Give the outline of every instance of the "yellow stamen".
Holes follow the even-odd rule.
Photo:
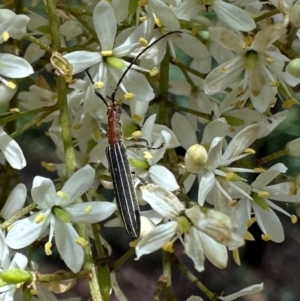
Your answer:
[[[261,168],[254,168],[254,171],[258,173],[261,173],[265,172],[265,169]]]
[[[162,27],[162,23],[160,19],[156,17],[155,19],[154,17],[154,21],[155,23],[158,27]]]
[[[95,90],[97,90],[103,88],[104,84],[105,83],[101,81],[97,81],[99,82],[96,82],[93,86]]]
[[[248,228],[255,222],[256,222],[256,218],[252,218],[246,222],[246,224]]]
[[[16,84],[11,81],[6,81],[5,83],[7,87],[9,87],[11,89],[15,89],[16,88]]]
[[[132,119],[138,122],[141,122],[143,120],[143,116],[135,114],[132,116]]]
[[[173,243],[170,241],[163,245],[162,249],[167,252],[172,253],[174,253]]]
[[[296,195],[297,193],[298,188],[296,184],[295,183],[291,183],[289,191],[291,195]]]
[[[266,241],[270,241],[271,240],[271,236],[268,234],[263,234],[261,235],[262,239],[262,240]]]
[[[139,18],[139,21],[143,22],[143,21],[147,20],[147,16],[143,16]]]
[[[236,264],[240,266],[241,264],[240,258],[239,251],[240,250],[236,249],[234,250],[233,251],[233,258]]]
[[[254,154],[257,152],[255,150],[251,148],[247,148],[244,152],[250,154]]]
[[[83,247],[87,245],[88,243],[84,238],[80,237],[78,237],[75,241],[77,244]]]
[[[89,214],[92,210],[92,206],[88,205],[90,206],[87,206],[84,210],[84,214]]]
[[[140,131],[136,131],[131,134],[131,137],[134,138],[140,138],[142,135],[142,131],[138,130]]]
[[[237,202],[237,200],[232,200],[230,203],[230,207],[232,207],[236,206]]]
[[[125,99],[129,100],[134,98],[135,96],[135,94],[133,93],[126,93],[124,96]]]
[[[45,162],[47,161],[42,161],[41,164],[45,169],[51,172],[52,172],[56,171],[56,167],[51,163]]]
[[[10,37],[8,32],[6,31],[5,30],[2,34],[2,38],[5,43]]]
[[[291,221],[294,225],[296,223],[298,219],[296,215],[291,215]]]
[[[60,197],[65,201],[69,200],[68,199],[68,196],[62,191],[58,191],[57,190],[56,195]]]
[[[113,51],[111,50],[103,50],[102,52],[101,50],[101,55],[104,56],[112,56],[113,55]]]
[[[259,193],[258,191],[258,196],[264,198],[264,197],[268,197],[270,195],[269,192],[265,191],[260,191]]]
[[[148,41],[145,39],[141,37],[139,40],[140,45],[144,47],[147,47],[148,45]]]
[[[182,61],[178,58],[173,58],[172,61],[176,64],[178,64]]]
[[[282,107],[282,108],[286,109],[289,108],[294,105],[298,103],[297,102],[295,98],[290,98],[292,99],[287,99],[287,100],[283,102]]]
[[[44,249],[45,247],[45,253],[47,256],[52,255],[51,246],[52,248],[52,243],[50,242],[48,242],[46,243]]]
[[[20,109],[18,108],[12,108],[9,110],[12,114],[16,114],[20,113]]]
[[[155,67],[151,69],[149,73],[151,77],[157,75],[158,73],[158,69],[159,68]]]
[[[274,60],[275,59],[271,57],[267,57],[266,60],[268,63],[272,63]]]
[[[35,218],[34,222],[37,224],[38,224],[42,223],[45,219],[45,214],[43,213],[39,213]]]
[[[251,241],[255,241],[255,239],[252,234],[248,231],[247,231],[244,237],[245,240]]]
[[[152,154],[148,151],[144,151],[146,152],[143,152],[145,160],[146,159],[152,159],[153,158]]]

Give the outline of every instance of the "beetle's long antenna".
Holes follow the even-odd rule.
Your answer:
[[[101,93],[100,93],[94,89],[95,94],[103,101],[106,106],[108,106],[108,104],[106,100]],[[86,73],[90,80],[93,85],[94,85],[94,82],[91,76],[91,75],[88,70],[85,70]]]
[[[171,31],[162,36],[150,44],[141,51],[133,60],[128,66],[122,75],[117,83],[115,88],[111,96],[112,101],[114,104],[115,100],[115,96],[120,85],[122,81],[133,65],[139,58],[144,53],[155,44],[167,36],[171,34],[178,33],[183,33],[180,31]]]

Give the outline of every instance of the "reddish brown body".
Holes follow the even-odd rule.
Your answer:
[[[121,120],[120,122],[122,110],[121,105],[113,103],[109,105],[107,113],[108,119],[107,136],[109,145],[112,145],[118,143],[123,140],[121,126]]]

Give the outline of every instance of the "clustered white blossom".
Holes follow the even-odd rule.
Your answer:
[[[109,142],[100,130],[107,125],[106,106],[94,92],[94,88],[109,101],[117,83],[132,60],[148,45],[172,31],[176,31],[157,42],[132,65],[116,91],[116,99],[128,106],[121,116],[123,135],[130,138],[127,152],[141,211],[141,237],[134,243],[136,259],[160,249],[172,253],[175,240],[181,243],[187,256],[192,260],[196,270],[202,272],[205,268],[205,258],[221,270],[227,266],[228,256],[232,251],[235,261],[239,263],[239,249],[248,240],[254,240],[249,228],[255,221],[263,233],[261,239],[280,243],[284,241],[284,230],[276,212],[284,213],[294,224],[298,219],[278,205],[277,201],[287,203],[300,203],[298,183],[289,176],[287,181],[277,181],[278,177],[288,171],[284,163],[277,163],[268,168],[256,159],[254,142],[268,135],[288,117],[288,108],[298,102],[292,88],[300,84],[300,60],[281,47],[289,38],[289,28],[296,29],[300,27],[300,0],[273,0],[269,3],[278,9],[277,14],[267,18],[260,18],[270,9],[258,0],[245,1],[201,0],[151,0],[129,1],[82,0],[84,13],[58,6],[57,13],[62,53],[51,52],[52,57],[45,66],[48,71],[55,69],[55,75],[65,77],[68,87],[67,101],[76,172],[69,176],[65,158],[66,147],[62,125],[58,91],[50,88],[50,84],[42,77],[35,74],[32,66],[37,67],[51,46],[50,20],[35,13],[35,2],[26,14],[18,14],[8,9],[0,9],[0,43],[6,43],[9,39],[20,40],[29,32],[33,42],[24,44],[24,58],[10,53],[0,53],[0,104],[5,105],[14,97],[18,98],[22,112],[53,110],[40,121],[48,124],[48,135],[54,144],[59,163],[47,162],[47,157],[42,164],[48,171],[56,171],[61,180],[58,184],[45,177],[35,175],[28,198],[25,184],[19,183],[14,187],[1,211],[1,216],[6,223],[19,214],[27,198],[32,201],[33,208],[0,232],[0,299],[5,301],[22,299],[22,285],[36,289],[37,295],[31,300],[56,300],[54,294],[36,282],[31,273],[32,266],[26,256],[12,251],[22,249],[39,240],[45,241],[45,254],[50,256],[54,249],[73,273],[81,272],[84,262],[84,247],[90,242],[79,235],[78,224],[86,224],[90,238],[94,239],[90,226],[111,217],[118,210],[115,202],[97,201],[97,187],[112,189],[105,150]],[[165,79],[158,72],[166,64],[169,57],[180,76],[167,81],[167,90],[175,97],[185,96],[184,111],[164,95],[156,101],[178,110],[166,111],[167,117],[158,111],[148,114],[157,91],[153,87],[160,88]],[[5,122],[0,124],[0,164],[19,170],[27,165],[22,149],[6,130]],[[261,292],[264,284],[256,284],[227,296],[219,296],[219,300],[233,300],[241,296]],[[299,138],[286,144],[284,155],[300,156]],[[299,56],[300,48],[300,28],[289,43],[290,49]],[[20,79],[31,77],[35,83],[15,96]],[[127,300],[118,285],[115,274],[111,273],[112,287],[120,300]],[[24,272],[22,280],[11,280],[5,273],[15,273],[16,269]],[[179,145],[187,151],[184,158],[171,159]],[[106,222],[105,227],[122,226],[121,218],[117,217]],[[198,187],[197,199],[192,200],[187,196],[193,187]],[[190,296],[187,301],[202,301],[200,296]],[[131,147],[139,138],[145,146]],[[158,118],[166,120],[170,127],[157,123]],[[282,111],[271,114],[275,105],[281,107]],[[84,71],[89,69],[94,87]],[[107,170],[99,177],[98,170]]]

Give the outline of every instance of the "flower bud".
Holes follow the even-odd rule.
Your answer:
[[[297,138],[287,143],[285,147],[285,151],[286,151],[288,156],[296,157],[294,156],[300,156],[300,138]],[[299,70],[300,72],[300,69]]]
[[[206,149],[201,145],[197,144],[195,144],[188,149],[185,156],[185,164],[186,170],[192,173],[199,173],[204,167],[207,162],[208,157]]]
[[[294,27],[299,28],[300,26],[300,0],[298,0],[293,6],[290,13],[290,22]]]
[[[0,278],[8,284],[17,284],[23,282],[31,282],[33,279],[32,274],[29,272],[24,270],[18,269],[11,269],[9,270],[5,270],[0,273]]]
[[[291,75],[297,78],[300,78],[300,58],[296,58],[292,60],[288,63],[288,64],[286,68],[287,72]]]

